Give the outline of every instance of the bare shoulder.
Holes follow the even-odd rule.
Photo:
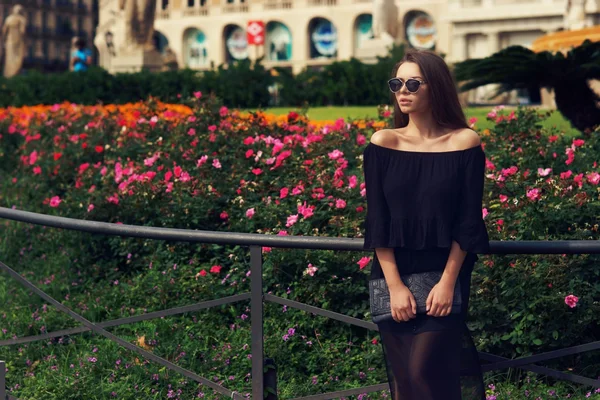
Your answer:
[[[481,139],[478,133],[471,129],[461,129],[453,133],[452,137],[453,147],[459,149],[467,149],[481,145]]]
[[[398,143],[398,139],[399,139],[398,135],[394,130],[390,129],[383,129],[374,133],[371,137],[370,142],[376,145],[384,147],[392,148],[396,148]]]

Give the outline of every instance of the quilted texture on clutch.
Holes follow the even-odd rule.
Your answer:
[[[406,285],[413,295],[417,304],[417,314],[421,314],[426,313],[426,300],[433,286],[437,284],[441,278],[443,271],[430,271],[421,273],[408,274],[401,276],[402,282]],[[385,278],[369,280],[370,305],[372,320],[376,323],[392,318],[390,306],[390,295]],[[462,302],[461,294],[460,281],[457,280],[454,288],[453,303],[451,313],[460,313]]]

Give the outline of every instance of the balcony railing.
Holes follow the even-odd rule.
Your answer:
[[[249,12],[249,6],[246,4],[226,4],[222,6],[222,12],[225,13],[245,13]]]
[[[285,9],[289,9],[293,8],[293,4],[292,0],[265,0],[263,7],[264,7],[264,10]],[[373,0],[369,0],[369,2],[371,1]]]
[[[308,5],[311,6],[336,6],[337,4],[337,0],[308,0]]]
[[[86,232],[93,234],[187,242],[245,246],[250,247],[251,281],[250,291],[223,298],[206,301],[186,306],[97,323],[93,323],[57,301],[0,260],[0,268],[27,289],[83,325],[78,327],[31,336],[2,340],[0,346],[22,344],[90,331],[102,336],[143,357],[208,387],[229,398],[243,400],[243,395],[213,382],[112,334],[105,328],[176,315],[240,301],[250,300],[252,313],[251,326],[251,353],[252,399],[263,399],[263,388],[277,386],[273,368],[265,375],[263,368],[265,364],[263,336],[264,301],[276,303],[372,330],[378,330],[377,325],[371,322],[266,293],[263,287],[262,246],[285,248],[364,252],[362,239],[315,237],[305,236],[285,237],[274,235],[161,228],[88,221],[40,214],[0,207],[0,218],[44,226]],[[513,359],[509,359],[479,351],[479,359],[489,362],[481,366],[484,372],[516,367],[562,380],[600,388],[600,379],[593,379],[533,364],[540,362],[600,349],[600,341]],[[571,240],[567,241],[490,241],[490,254],[600,254],[600,241],[588,240]],[[386,383],[291,399],[296,400],[323,400],[374,392],[388,389],[390,384]],[[0,399],[6,399],[5,368],[0,360]],[[275,400],[278,396],[270,394],[266,400]],[[13,396],[8,396],[8,400],[16,400]]]
[[[209,15],[209,7],[205,6],[201,6],[203,7],[190,7],[183,10],[183,16],[205,16]]]

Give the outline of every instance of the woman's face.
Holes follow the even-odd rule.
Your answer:
[[[401,89],[395,93],[395,96],[401,111],[406,114],[417,112],[423,112],[429,110],[429,102],[428,83],[421,83],[416,93],[411,93],[407,88],[405,84],[407,80],[412,78],[414,79],[425,80],[417,63],[410,62],[404,62],[399,68],[395,76],[404,82]]]

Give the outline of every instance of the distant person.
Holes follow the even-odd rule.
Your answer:
[[[91,63],[91,51],[86,48],[86,40],[83,38],[77,38],[75,41],[75,50],[72,51],[71,55],[70,66],[70,70],[77,72],[82,71],[87,71]]]

